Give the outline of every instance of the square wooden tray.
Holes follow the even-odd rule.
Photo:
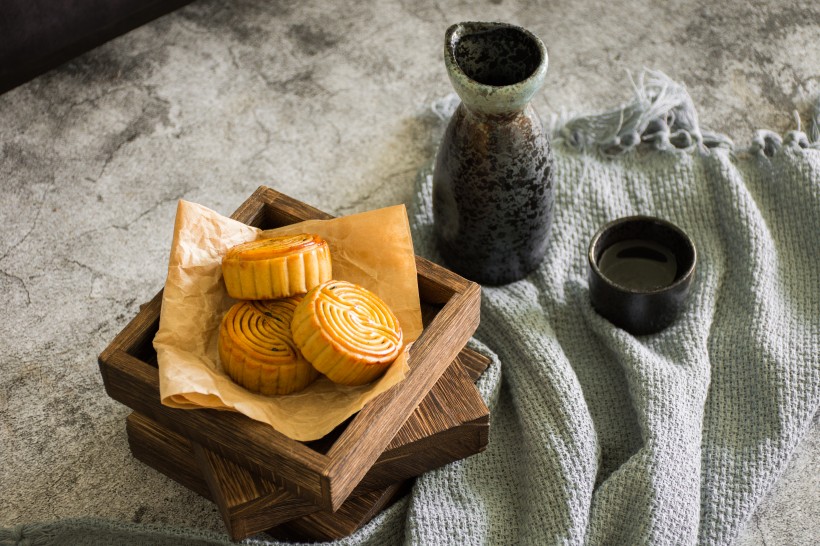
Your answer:
[[[99,366],[108,395],[192,442],[324,510],[337,511],[357,488],[408,418],[466,344],[479,323],[480,289],[478,285],[424,259],[416,257],[420,298],[425,322],[424,331],[410,349],[410,370],[405,380],[371,402],[349,421],[320,441],[305,443],[292,440],[263,424],[236,413],[211,410],[181,410],[165,407],[159,402],[156,356],[151,343],[158,327],[161,302],[161,292],[121,331],[99,357]],[[231,217],[264,230],[309,219],[326,219],[332,216],[268,188],[260,186]]]
[[[335,512],[324,510],[273,485],[264,478],[242,468],[137,413],[132,413],[127,420],[128,438],[134,457],[217,504],[232,538],[240,539],[265,530],[276,537],[300,540],[331,540],[347,536],[366,523],[400,493],[409,489],[409,482],[398,481],[482,451],[486,447],[489,412],[472,384],[488,365],[487,358],[465,348],[447,370],[404,425],[352,496]],[[381,488],[368,491],[370,484]]]

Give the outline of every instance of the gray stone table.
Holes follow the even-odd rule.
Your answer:
[[[217,508],[129,457],[123,424],[127,409],[105,397],[95,362],[98,353],[163,283],[177,198],[185,198],[229,214],[258,184],[267,184],[329,212],[343,214],[409,201],[416,171],[431,158],[437,142],[429,103],[451,91],[441,60],[442,36],[448,24],[461,20],[503,20],[524,25],[545,39],[551,56],[547,85],[535,102],[542,116],[610,107],[630,97],[628,73],[654,67],[687,84],[705,128],[729,134],[738,143],[748,143],[757,127],[783,131],[796,127],[794,111],[805,112],[808,98],[820,93],[820,6],[815,2],[725,3],[691,0],[664,3],[495,0],[481,3],[396,0],[380,2],[200,1],[127,34],[0,97],[0,334],[0,526],[62,517],[93,516],[222,530]],[[820,538],[820,426],[816,420],[785,474],[771,490],[740,537],[740,544],[809,544]]]

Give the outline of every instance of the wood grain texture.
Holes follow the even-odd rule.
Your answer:
[[[465,349],[461,351],[457,357],[458,362],[461,364],[464,370],[473,382],[477,381],[487,368],[491,362],[489,358],[473,350],[465,348]]]
[[[190,441],[183,436],[163,427],[152,420],[133,411],[126,419],[126,429],[129,447],[133,456],[140,461],[207,499],[212,500],[210,489],[204,478],[192,451]]]
[[[479,286],[469,281],[445,268],[416,255],[416,264],[420,297],[423,301],[435,304],[446,304],[455,295],[464,292],[472,286]]]
[[[410,489],[411,483],[399,482],[384,489],[352,497],[346,501],[338,511],[332,512],[325,510],[315,512],[306,516],[292,520],[268,531],[273,537],[281,537],[293,540],[309,540],[324,541],[340,539],[350,535],[368,522],[385,507],[389,506],[392,502]]]
[[[208,485],[212,499],[219,508],[229,534],[233,540],[240,540],[289,520],[318,511],[319,507],[309,501],[278,487],[272,482],[221,456],[194,442],[191,447],[200,469]]]
[[[100,355],[99,362],[106,390],[110,396],[218,455],[325,509],[337,510],[353,492],[362,492],[360,482],[383,454],[393,438],[437,382],[477,327],[480,314],[480,287],[443,268],[417,257],[420,296],[427,312],[425,329],[410,350],[410,370],[405,380],[370,403],[337,432],[338,436],[329,447],[318,448],[321,442],[308,444],[292,440],[265,425],[230,412],[177,410],[163,406],[159,403],[157,369],[152,365],[156,358],[151,345],[158,326],[162,298],[160,293],[135,317]],[[312,218],[331,218],[327,214],[268,188],[260,187],[234,213],[233,218],[264,229]],[[445,450],[440,450],[440,457],[452,456]]]
[[[146,360],[156,355],[153,349],[152,343],[159,326],[159,319],[163,293],[161,289],[151,300],[141,306],[138,315],[127,324],[115,337],[99,356],[98,361],[102,371],[103,362],[107,361],[115,351],[124,351],[139,359]]]
[[[488,444],[489,422],[489,411],[457,358],[389,444],[387,448],[353,491],[354,495],[383,485],[414,476],[484,450]],[[484,358],[465,348],[464,353]]]
[[[278,525],[275,536],[317,540],[329,540],[348,535],[370,519],[398,493],[402,482],[391,482],[397,475],[402,480],[483,450],[487,443],[488,413],[463,366],[462,361],[471,361],[473,371],[486,367],[488,359],[466,348],[442,376],[356,490],[336,513],[324,510],[280,488],[276,484],[158,424],[144,416],[134,413],[127,419],[129,442],[135,457],[218,504],[231,538],[240,539]],[[366,490],[371,485],[380,489]]]

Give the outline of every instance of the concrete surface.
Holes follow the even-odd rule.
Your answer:
[[[768,2],[720,3],[692,0],[652,4],[623,0],[609,4],[561,0],[545,3],[506,0],[450,4],[433,1],[337,2],[222,2],[202,0],[103,46],[0,97],[0,314],[5,317],[0,332],[0,525],[77,516],[93,516],[222,530],[216,507],[130,458],[122,422],[128,410],[105,397],[96,364],[96,356],[164,281],[176,200],[184,197],[228,214],[262,182],[328,211],[342,214],[408,201],[416,171],[434,154],[437,123],[427,110],[430,101],[451,91],[441,59],[442,37],[448,24],[461,20],[502,20],[525,25],[543,38],[552,56],[546,86],[535,103],[544,118],[566,111],[584,112],[615,105],[630,94],[627,72],[654,67],[687,84],[705,128],[728,133],[737,143],[748,143],[757,127],[784,131],[795,127],[794,110],[805,111],[809,98],[820,93],[820,6],[815,2]],[[738,542],[743,545],[810,544],[820,537],[818,470],[820,466],[820,422],[816,421],[785,474],[759,507]]]

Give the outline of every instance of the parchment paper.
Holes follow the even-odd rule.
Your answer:
[[[264,232],[221,215],[200,205],[181,200],[178,206],[168,272],[163,298],[159,329],[153,344],[158,356],[161,402],[167,406],[186,409],[206,408],[238,411],[253,419],[266,423],[292,439],[306,441],[321,438],[375,397],[403,380],[408,370],[407,347],[421,334],[422,326],[414,253],[405,207],[401,205],[330,220],[313,220]],[[404,335],[405,349],[382,377],[369,385],[349,387],[334,384],[323,376],[303,391],[286,396],[264,396],[255,394],[234,383],[222,369],[217,352],[218,329],[223,315],[236,301],[228,296],[222,280],[221,258],[230,246],[262,237],[302,232],[319,234],[331,247],[333,278],[357,283],[379,295],[397,316]]]

